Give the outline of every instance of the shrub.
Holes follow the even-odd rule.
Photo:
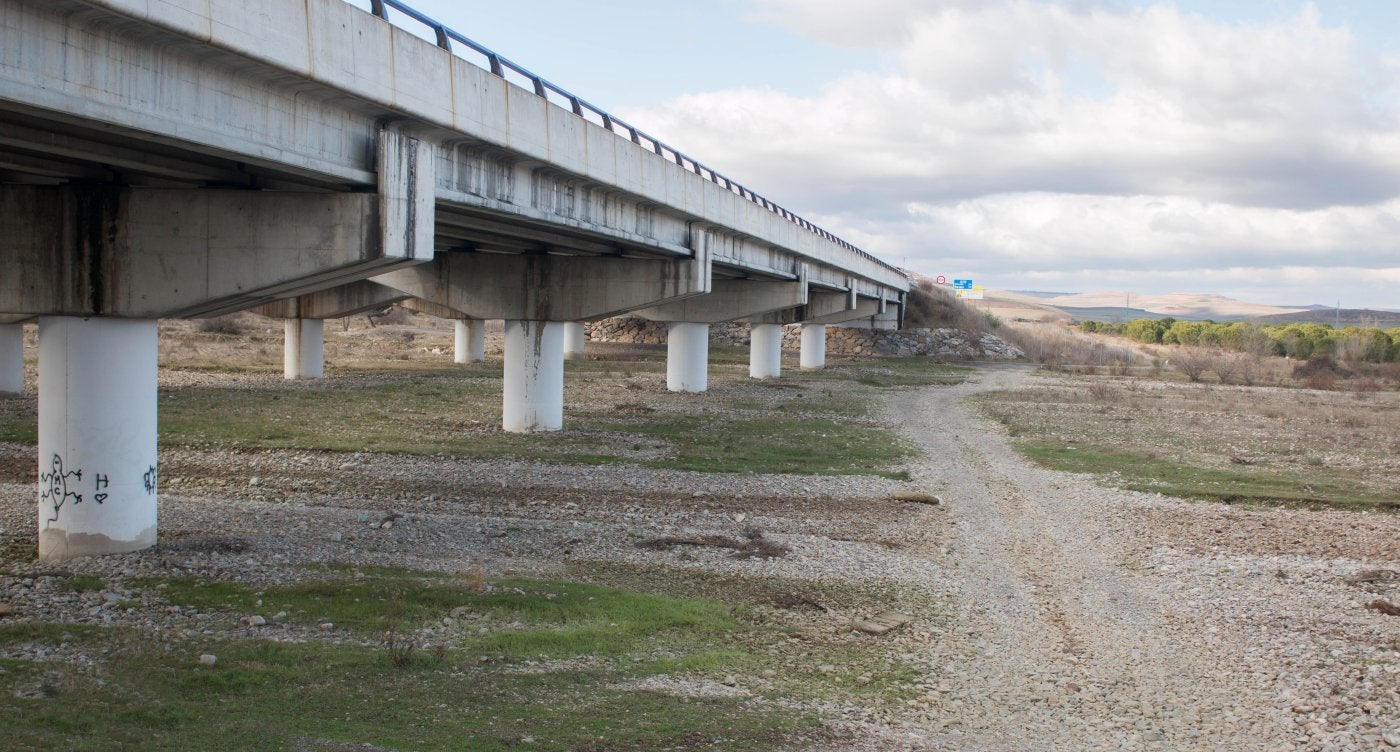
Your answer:
[[[1199,382],[1206,371],[1213,366],[1213,358],[1209,352],[1195,348],[1180,348],[1170,359],[1171,366],[1175,368],[1186,376],[1191,383]]]
[[[199,319],[196,325],[197,331],[205,333],[240,335],[244,333],[240,314],[235,313],[214,317]]]

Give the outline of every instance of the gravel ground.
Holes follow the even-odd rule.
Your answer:
[[[823,707],[847,750],[1400,750],[1400,618],[1365,608],[1375,598],[1399,599],[1400,516],[1239,510],[1101,488],[1086,478],[1034,468],[1012,453],[999,426],[969,413],[964,396],[1028,384],[1024,370],[997,367],[960,386],[889,391],[889,420],[922,449],[909,484],[875,478],[704,474],[639,468],[284,451],[162,451],[161,545],[144,552],[43,566],[16,562],[34,536],[33,448],[0,444],[0,521],[9,570],[0,576],[0,602],[13,605],[15,619],[55,620],[304,639],[341,639],[334,630],[298,632],[284,625],[226,627],[210,615],[161,607],[118,609],[131,576],[189,573],[267,583],[314,576],[302,563],[382,564],[448,571],[583,576],[612,567],[687,573],[720,581],[844,583],[854,592],[893,589],[915,623],[880,639],[903,661],[924,668],[904,708]],[[743,535],[756,532],[793,550],[785,558],[734,560],[726,550],[690,546],[647,551],[636,544],[664,536]],[[874,609],[872,600],[853,599],[783,615],[829,634]],[[763,677],[740,677],[736,685],[651,679],[648,688],[680,692],[741,694]],[[65,575],[102,575],[108,593],[63,593]],[[939,494],[942,506],[900,503],[890,496],[911,487]],[[49,655],[43,658],[84,661],[84,655]]]

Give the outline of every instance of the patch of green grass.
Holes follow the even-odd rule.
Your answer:
[[[834,365],[820,371],[804,372],[803,377],[810,378],[849,379],[867,386],[878,387],[926,386],[949,385],[964,382],[973,371],[971,368],[934,362],[924,358],[908,357],[904,358],[883,358],[876,360],[847,362]]]
[[[96,669],[102,681],[94,683],[80,665],[13,661],[0,665],[0,722],[6,729],[6,749],[165,750],[237,750],[343,748],[365,744],[392,749],[437,750],[501,750],[525,748],[542,750],[687,749],[769,750],[792,732],[812,730],[814,721],[797,713],[729,698],[692,699],[625,688],[610,682],[608,672],[567,670],[523,674],[483,668],[452,652],[439,660],[428,657],[392,669],[382,650],[367,647],[251,641],[165,643],[130,633],[111,636],[123,644]],[[202,666],[195,658],[205,652],[219,656],[215,667]]]
[[[752,419],[682,415],[666,421],[655,421],[627,427],[628,431],[663,440],[673,446],[669,456],[646,462],[652,467],[711,472],[747,472],[813,474],[868,474],[890,476],[888,466],[907,456],[911,451],[894,432],[882,427],[866,427],[831,420],[776,417]]]
[[[84,593],[101,591],[105,586],[104,580],[100,577],[96,575],[86,574],[79,574],[66,578],[63,584],[64,588],[72,592]]]
[[[159,423],[161,444],[247,448],[289,448],[417,454],[445,453],[463,457],[533,456],[578,463],[598,463],[615,457],[597,452],[596,441],[567,434],[522,435],[500,432],[500,383],[483,373],[462,369],[450,372],[395,374],[381,382],[300,389],[184,389],[160,399]]]
[[[386,646],[269,640],[262,637],[223,641],[115,627],[19,624],[0,626],[0,648],[37,644],[76,650],[91,662],[0,660],[0,725],[6,728],[5,749],[182,750],[337,748],[366,744],[392,749],[573,750],[670,749],[765,750],[824,735],[813,716],[753,698],[688,696],[644,690],[636,681],[752,676],[769,662],[763,647],[786,642],[785,629],[753,623],[745,609],[707,598],[640,593],[573,582],[514,580],[496,582],[489,591],[476,591],[454,577],[401,570],[327,568],[336,579],[261,590],[225,582],[148,579],[127,584],[165,594],[172,603],[233,611],[285,609],[294,623],[330,619],[361,632],[395,622],[404,638],[419,639],[418,625],[436,625],[454,607],[468,627],[436,634],[441,651],[421,646],[402,667],[394,665]],[[889,658],[879,644],[829,644],[819,638],[808,643],[801,667],[787,669],[760,697],[893,699],[900,697],[914,670]],[[218,657],[213,667],[197,660],[204,652]]]
[[[518,435],[501,431],[499,371],[488,368],[420,368],[407,372],[361,371],[360,378],[311,386],[248,388],[185,388],[161,393],[159,415],[161,445],[225,448],[293,448],[317,450],[447,455],[474,458],[516,457],[582,464],[632,461],[643,437],[666,444],[665,456],[647,463],[655,467],[720,472],[873,474],[901,479],[908,475],[890,468],[910,453],[894,432],[867,422],[876,400],[871,389],[837,387],[829,382],[862,379],[884,386],[944,383],[963,379],[968,370],[911,358],[844,365],[763,384],[752,383],[740,373],[748,353],[741,348],[714,349],[716,377],[742,379],[745,389],[768,393],[741,398],[717,412],[688,411],[671,418],[667,412],[628,417],[608,408],[579,408],[568,412],[566,432]],[[623,355],[634,360],[574,361],[567,366],[574,383],[623,370],[656,371],[665,366],[663,349]],[[11,440],[33,444],[36,418],[31,407],[0,413],[0,426]]]
[[[286,613],[288,622],[312,625],[328,621],[364,635],[375,635],[393,624],[404,631],[435,624],[458,608],[490,630],[466,644],[471,650],[510,660],[580,655],[623,655],[655,635],[670,631],[686,635],[685,640],[708,640],[738,628],[731,608],[712,600],[635,593],[579,583],[506,580],[494,583],[489,591],[479,592],[443,576],[417,576],[392,572],[359,571],[360,577],[337,578],[259,590],[237,583],[189,578],[132,581],[133,586],[151,588],[170,604],[241,615]]]
[[[1015,446],[1028,457],[1049,468],[1071,472],[1091,473],[1105,478],[1118,487],[1173,496],[1231,503],[1362,509],[1372,508],[1388,499],[1346,479],[1310,471],[1306,475],[1289,472],[1270,472],[1267,468],[1227,470],[1188,465],[1160,458],[1155,454],[1093,444],[1060,442],[1042,439],[1016,440]]]
[[[35,445],[38,440],[37,414],[26,406],[22,406],[22,400],[14,399],[12,400],[0,400],[0,442]],[[14,404],[12,406],[4,404],[7,402]]]

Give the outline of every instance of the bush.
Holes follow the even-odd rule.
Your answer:
[[[1175,368],[1186,376],[1191,383],[1199,382],[1206,371],[1214,366],[1214,357],[1207,351],[1195,348],[1180,348],[1170,359],[1171,366]]]
[[[1322,390],[1330,390],[1334,389],[1339,378],[1349,376],[1350,372],[1342,368],[1329,357],[1322,356],[1310,359],[1293,367],[1292,378],[1301,382],[1306,388]]]
[[[213,317],[198,319],[196,327],[199,332],[217,334],[240,335],[244,333],[240,314],[236,313]]]

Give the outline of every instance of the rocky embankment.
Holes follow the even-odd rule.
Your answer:
[[[916,328],[893,331],[874,330],[828,326],[826,338],[826,354],[837,357],[924,356],[947,360],[1014,360],[1026,357],[1020,349],[993,334],[980,334],[952,328]],[[667,324],[630,317],[619,317],[587,324],[586,331],[592,341],[629,344],[666,344]],[[712,343],[733,346],[748,346],[750,342],[750,326],[741,322],[711,325],[710,338]],[[786,351],[799,350],[801,324],[784,326],[782,346]]]

